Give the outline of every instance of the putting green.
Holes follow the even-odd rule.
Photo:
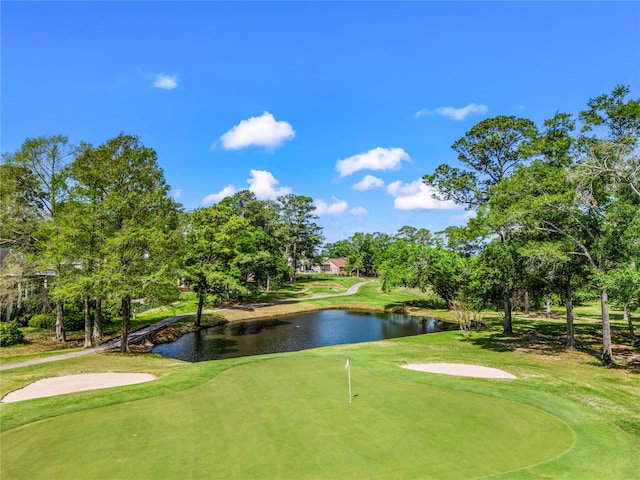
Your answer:
[[[2,435],[2,479],[108,478],[121,479],[223,478],[227,479],[392,478],[473,478],[518,469],[550,460],[567,451],[574,444],[574,432],[564,423],[543,411],[503,399],[396,379],[370,373],[352,361],[353,403],[348,402],[347,376],[341,359],[296,356],[258,361],[232,368],[205,384],[177,393],[53,418],[11,430]]]

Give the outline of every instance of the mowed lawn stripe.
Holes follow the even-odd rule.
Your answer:
[[[572,430],[558,419],[539,410],[504,399],[371,374],[352,358],[353,403],[349,403],[344,358],[292,356],[257,361],[229,369],[205,384],[177,393],[58,417],[8,431],[2,437],[2,478],[20,479],[55,478],[219,478],[231,479],[364,478],[469,478],[507,471],[552,459],[571,448],[574,438]]]

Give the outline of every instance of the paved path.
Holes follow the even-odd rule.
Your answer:
[[[121,338],[117,337],[103,343],[96,347],[68,353],[39,358],[22,362],[0,365],[0,371],[18,368],[72,358],[117,348],[121,346]],[[142,342],[146,336],[147,337],[161,330],[183,318],[195,315],[195,312],[173,316],[156,323],[151,324],[129,333],[129,344],[134,344]],[[238,308],[269,306],[287,302],[302,301],[344,296],[352,295],[356,293],[363,284],[370,283],[370,281],[356,283],[344,293],[320,295],[301,299],[285,299],[267,303],[253,304],[241,307],[231,307],[219,308],[212,310],[208,310],[207,313],[216,312]]]

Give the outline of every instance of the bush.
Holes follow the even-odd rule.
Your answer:
[[[56,319],[51,315],[41,314],[37,314],[32,317],[28,322],[28,326],[34,328],[47,329],[51,329],[55,328]]]
[[[17,321],[13,321],[9,322],[4,322],[0,323],[0,347],[3,347],[13,345],[24,342],[24,336],[21,330]]]
[[[51,311],[50,305],[44,301],[41,295],[37,294],[32,294],[27,298],[22,300],[20,307],[15,308],[12,313],[11,319],[17,321],[22,326],[27,326],[29,319],[33,316],[44,312]]]
[[[79,331],[84,329],[85,324],[84,313],[75,311],[69,313],[65,311],[63,321],[65,331]]]

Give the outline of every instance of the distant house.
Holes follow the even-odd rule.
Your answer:
[[[14,252],[10,249],[4,248],[0,248],[0,276],[2,279],[2,286],[0,289],[0,316],[3,320],[10,321],[14,310],[21,307],[22,302],[28,298],[31,294],[35,294],[43,288],[47,288],[48,278],[56,275],[54,268],[48,268],[41,272],[26,272],[12,261],[12,255]],[[18,265],[22,262],[17,262]]]
[[[343,257],[341,258],[329,258],[325,260],[324,266],[326,266],[326,272],[337,275],[347,275],[346,266],[349,258]]]

